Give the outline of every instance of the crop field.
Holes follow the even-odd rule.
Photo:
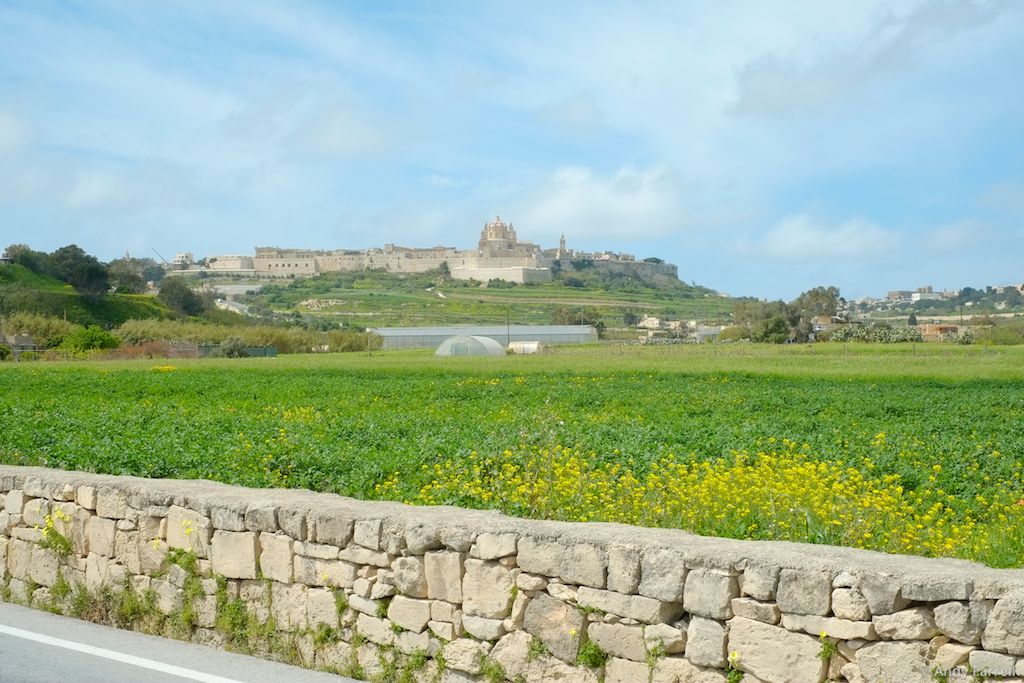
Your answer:
[[[361,353],[238,360],[0,364],[0,462],[158,477],[205,478],[256,487],[302,487],[358,497],[499,509],[518,516],[673,527],[710,535],[837,544],[902,553],[969,558],[997,566],[1024,566],[1024,347],[985,348],[919,344],[886,346],[825,344],[813,346],[581,347],[538,356],[438,359],[426,352]]]

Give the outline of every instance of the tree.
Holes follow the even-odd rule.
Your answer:
[[[28,245],[22,244],[12,244],[6,248],[5,253],[14,263],[21,265],[29,270],[38,274],[47,275],[52,277],[56,277],[49,255],[44,252],[33,251]]]
[[[146,281],[143,277],[139,268],[128,259],[117,259],[107,264],[109,279],[115,291],[121,293],[137,294],[146,291]]]
[[[95,258],[76,245],[72,244],[58,249],[49,256],[58,277],[72,286],[75,290],[89,298],[98,299],[106,293],[109,287],[109,277],[106,267]]]
[[[768,343],[782,344],[789,340],[790,336],[790,327],[786,318],[780,315],[776,315],[759,323],[752,334],[753,341]]]
[[[170,308],[182,315],[192,316],[201,314],[204,308],[202,299],[188,286],[183,277],[172,277],[163,279],[157,298]]]
[[[641,319],[639,314],[632,310],[626,310],[623,314],[623,322],[625,326],[629,327],[633,327],[637,325]]]
[[[916,326],[918,323],[916,313],[912,311],[908,317],[907,322],[907,326]]]

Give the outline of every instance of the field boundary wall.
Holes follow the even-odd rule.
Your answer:
[[[535,682],[819,683],[827,679],[860,683],[922,683],[989,680],[1024,681],[1024,570],[994,570],[971,562],[899,556],[829,546],[707,538],[673,530],[515,519],[493,512],[360,501],[302,490],[248,489],[205,481],[153,480],[0,465],[0,569],[4,599],[197,642],[276,658],[370,680]]]

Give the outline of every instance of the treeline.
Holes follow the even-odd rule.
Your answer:
[[[819,316],[831,318],[836,317],[846,305],[837,287],[816,287],[803,293],[788,303],[781,300],[767,302],[753,299],[745,299],[736,303],[733,310],[734,325],[725,329],[718,339],[724,341],[748,340],[769,343],[785,343],[791,341],[807,341],[814,331],[814,319]]]
[[[94,300],[102,297],[110,291],[128,294],[143,293],[146,289],[148,281],[158,282],[164,277],[164,269],[152,259],[127,257],[104,263],[74,244],[68,245],[51,252],[36,251],[24,244],[14,244],[6,247],[5,254],[13,263],[20,264],[34,273],[59,280],[70,285],[79,293]]]
[[[9,337],[16,335],[30,335],[44,357],[59,359],[103,352],[112,357],[159,357],[169,354],[173,344],[178,342],[251,347],[274,346],[279,353],[348,352],[381,348],[381,337],[354,330],[338,330],[322,331],[298,327],[285,327],[265,325],[224,325],[182,320],[130,320],[108,331],[96,326],[82,326],[58,318],[28,313],[19,313],[0,318],[0,332]],[[0,351],[2,357],[10,356],[10,348]]]

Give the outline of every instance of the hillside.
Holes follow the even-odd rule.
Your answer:
[[[91,300],[75,291],[73,287],[53,278],[35,273],[19,264],[0,264],[0,317],[18,312],[28,312],[64,318],[76,324],[109,326],[119,324],[129,319],[146,318],[171,318],[175,315],[154,296],[139,294],[108,294],[96,300]]]
[[[627,278],[607,278],[595,273],[578,274],[544,284],[519,285],[495,280],[484,287],[479,282],[444,279],[439,271],[412,275],[403,275],[374,271],[324,274],[316,277],[263,285],[260,292],[242,297],[253,313],[272,314],[311,315],[347,325],[379,326],[493,323],[546,324],[554,322],[602,322],[611,329],[627,326],[624,320],[649,315],[672,319],[726,320],[735,301],[706,288],[680,282],[664,287],[651,287]]]

